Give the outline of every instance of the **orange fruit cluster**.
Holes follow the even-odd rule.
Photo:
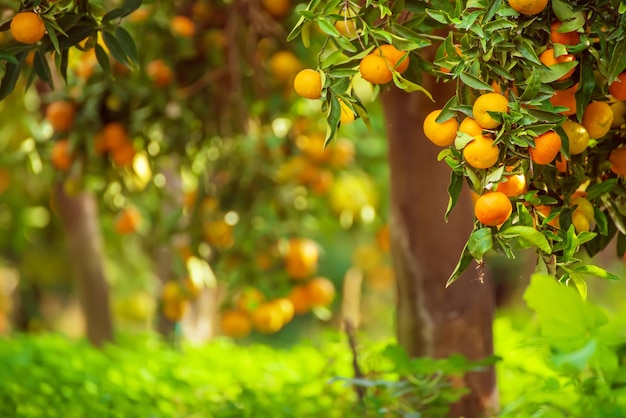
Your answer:
[[[385,44],[377,48],[371,53],[367,55],[360,61],[359,68],[360,73],[363,78],[373,84],[385,84],[389,82],[393,79],[393,70],[401,74],[405,72],[408,68],[410,61],[409,54],[405,51],[401,51],[390,44]]]

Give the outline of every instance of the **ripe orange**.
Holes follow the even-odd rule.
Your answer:
[[[268,334],[277,332],[284,326],[284,317],[280,308],[276,305],[269,302],[260,305],[250,313],[254,328],[259,332]]]
[[[456,137],[458,126],[457,119],[453,117],[441,123],[436,122],[437,117],[441,114],[441,110],[434,110],[428,114],[423,123],[423,128],[425,136],[434,144],[440,146],[448,146],[453,144]]]
[[[250,318],[246,312],[235,310],[229,310],[221,314],[220,321],[220,327],[223,334],[233,338],[242,338],[247,336],[251,332],[252,326]]]
[[[272,55],[269,60],[269,68],[271,73],[276,80],[283,83],[291,82],[292,78],[303,68],[302,62],[298,59],[296,55],[290,51],[285,50],[281,50]]]
[[[195,25],[192,20],[188,17],[183,15],[179,15],[173,17],[170,23],[171,31],[176,35],[186,38],[192,38],[195,34]]]
[[[462,149],[464,158],[468,164],[475,168],[484,169],[492,167],[497,163],[500,150],[498,146],[493,144],[495,141],[490,138],[483,135],[478,135]]]
[[[552,43],[557,43],[565,45],[576,45],[580,43],[580,35],[577,31],[569,32],[560,32],[559,29],[563,23],[557,20],[551,23],[550,30],[550,39]]]
[[[373,50],[372,54],[375,55],[382,56],[388,61],[390,69],[394,69],[401,74],[407,70],[410,63],[410,59],[406,51],[400,51],[394,46],[390,44],[385,44]],[[406,58],[399,64],[398,63],[406,54]]]
[[[510,216],[512,212],[512,204],[508,197],[504,193],[496,191],[497,192],[489,192],[482,195],[477,199],[474,209],[476,218],[482,223],[487,226],[497,226],[503,224]]]
[[[617,79],[610,84],[608,90],[611,95],[616,99],[621,100],[626,100],[626,71],[620,74]]]
[[[335,295],[335,287],[332,281],[324,277],[316,277],[307,283],[308,294],[311,307],[312,306],[327,306],[331,304]]]
[[[115,228],[116,232],[123,235],[133,233],[139,230],[142,220],[142,215],[135,207],[131,206],[126,206],[118,215],[115,224]]]
[[[132,143],[126,142],[119,146],[112,149],[110,155],[112,160],[115,165],[122,168],[129,167],[132,165],[134,158],[137,153]]]
[[[174,78],[174,74],[172,69],[166,64],[164,60],[160,59],[152,60],[146,67],[146,72],[148,76],[153,82],[156,87],[164,87],[170,84]]]
[[[56,141],[52,148],[51,157],[51,161],[54,167],[59,170],[64,171],[68,170],[71,166],[73,162],[73,156],[71,151],[70,146],[69,140],[65,139],[61,139],[63,140]]]
[[[588,132],[591,139],[598,139],[607,134],[611,127],[614,119],[613,111],[610,105],[606,102],[591,102],[584,111],[582,120],[582,124]]]
[[[528,16],[537,14],[544,10],[547,6],[548,0],[509,0],[510,7],[516,11],[521,14],[528,15]]]
[[[479,125],[486,129],[494,129],[501,125],[501,123],[492,118],[488,112],[495,112],[508,113],[509,109],[508,107],[509,103],[505,97],[496,93],[486,93],[477,98],[473,105],[473,117]]]
[[[626,176],[626,148],[622,147],[613,150],[608,158],[611,163],[611,167],[610,168],[612,172],[620,176]]]
[[[473,137],[482,134],[483,128],[471,117],[465,117],[459,126],[458,130],[469,135]]]
[[[574,54],[566,54],[556,57],[554,48],[549,48],[542,53],[539,58],[542,63],[548,67],[561,63],[570,62],[576,61]],[[572,76],[576,68],[572,68],[572,69],[558,79],[560,81],[564,80]]]
[[[120,122],[110,122],[104,126],[97,141],[99,141],[98,148],[106,152],[120,148],[129,142],[129,137],[125,127]]]
[[[555,131],[549,131],[536,137],[534,141],[535,143],[535,147],[529,147],[530,156],[533,162],[544,165],[553,161],[561,149],[562,143],[560,136]]]
[[[293,287],[287,298],[292,302],[294,309],[295,314],[302,314],[306,313],[311,309],[310,300],[308,294],[308,288],[306,284],[302,284]]]
[[[310,239],[300,238],[294,238],[289,241],[288,250],[285,259],[285,268],[291,279],[303,279],[308,277],[316,272],[319,256],[319,251],[316,243]]]
[[[322,85],[321,75],[319,72],[312,69],[304,69],[297,74],[294,80],[294,89],[299,96],[310,99],[318,99],[321,97]]]
[[[359,68],[362,78],[373,84],[385,84],[389,82],[394,78],[392,72],[389,68],[389,64],[385,58],[380,55],[373,54],[369,54],[361,60]]]
[[[45,114],[45,118],[51,125],[55,132],[64,132],[69,131],[72,126],[73,125],[76,113],[76,107],[74,103],[69,101],[56,101],[51,103],[46,107]]]
[[[555,91],[554,95],[549,99],[553,106],[563,106],[569,109],[561,112],[560,114],[568,116],[576,114],[576,101],[575,94],[578,87],[578,82],[575,85],[571,87],[564,90],[559,90]]]
[[[160,293],[161,299],[164,304],[174,303],[179,302],[185,299],[180,283],[176,280],[168,280],[162,285]]]
[[[275,305],[282,315],[283,324],[287,324],[292,320],[295,313],[295,309],[293,303],[290,299],[285,297],[272,300],[271,303]]]
[[[503,193],[509,197],[514,197],[526,192],[527,191],[525,178],[524,174],[513,175],[504,177],[498,185],[496,190]]]
[[[286,16],[290,12],[291,8],[290,0],[261,0],[262,5],[268,12],[272,17],[280,19]]]
[[[585,127],[581,124],[577,122],[571,120],[567,120],[562,124],[562,128],[563,128],[568,138],[569,144],[569,150],[571,155],[577,155],[585,151],[588,146],[590,140],[590,136],[588,132]]]
[[[41,40],[45,34],[45,25],[39,14],[31,11],[24,11],[16,14],[11,21],[10,26],[10,31],[14,39],[20,43],[29,44],[34,44]]]

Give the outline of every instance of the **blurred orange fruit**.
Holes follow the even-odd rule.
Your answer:
[[[76,114],[76,106],[73,102],[67,101],[56,101],[51,103],[46,107],[45,114],[45,118],[50,124],[55,132],[68,132],[73,125]]]
[[[250,334],[252,327],[252,323],[249,315],[245,312],[237,310],[230,310],[222,313],[220,317],[220,327],[223,334],[232,338],[243,338]]]
[[[285,268],[290,278],[295,279],[303,279],[311,276],[316,272],[319,258],[319,250],[317,245],[313,240],[302,238],[294,238],[289,241],[287,253],[285,257]]]
[[[51,154],[51,161],[54,167],[59,170],[64,171],[68,170],[72,166],[73,160],[73,155],[70,146],[69,140],[65,139],[62,139],[55,142],[52,149]]]
[[[335,287],[332,281],[324,277],[315,277],[307,283],[307,290],[311,306],[329,306],[335,298]]]
[[[141,224],[142,220],[142,216],[138,209],[133,206],[127,206],[119,213],[116,219],[115,225],[115,229],[117,233],[122,234],[129,234],[137,232]]]

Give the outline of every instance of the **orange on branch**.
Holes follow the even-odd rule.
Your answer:
[[[548,3],[548,0],[509,0],[510,7],[519,13],[530,16],[535,15],[543,11],[546,7]]]
[[[458,124],[457,119],[453,117],[441,123],[436,122],[437,117],[441,114],[441,110],[434,110],[427,115],[423,123],[423,130],[426,137],[434,144],[440,146],[448,146],[453,144],[455,140],[458,128]]]
[[[245,312],[237,310],[230,310],[222,313],[220,317],[220,327],[222,334],[234,338],[243,338],[250,334],[252,328],[252,324],[249,315]]]
[[[394,78],[391,70],[389,67],[389,63],[383,56],[374,54],[369,54],[360,61],[359,70],[362,78],[373,84],[385,84],[389,82]]]
[[[617,79],[610,84],[608,90],[613,97],[618,100],[626,100],[626,72],[622,72],[617,78]]]
[[[194,22],[188,17],[183,15],[178,15],[173,17],[170,23],[171,31],[176,35],[185,38],[190,38],[194,36],[196,31]]]
[[[297,57],[297,56],[290,51],[285,50],[281,50],[272,55],[269,60],[269,68],[271,73],[276,80],[283,83],[290,82],[299,71],[303,69],[303,64]]]
[[[76,113],[76,105],[70,101],[56,101],[51,103],[46,107],[45,114],[45,118],[50,124],[55,132],[68,132],[73,125]]]
[[[576,155],[580,154],[586,150],[588,146],[590,140],[590,136],[588,132],[583,125],[577,122],[571,120],[567,120],[562,124],[562,128],[563,128],[568,138],[569,144],[569,151],[571,155]]]
[[[283,324],[287,324],[293,319],[295,312],[294,304],[291,300],[286,297],[275,299],[270,302],[277,307],[277,310],[281,312],[282,316]]]
[[[497,192],[489,192],[482,195],[478,198],[474,207],[475,217],[482,223],[487,226],[497,226],[502,224],[511,217],[512,209],[512,205],[508,196],[501,192],[495,191]]]
[[[304,314],[311,310],[310,299],[308,293],[308,288],[306,284],[299,284],[301,285],[294,286],[291,291],[287,297],[292,303],[294,310],[295,314]]]
[[[549,131],[534,138],[535,145],[534,147],[530,146],[529,149],[530,156],[533,162],[544,165],[548,164],[554,160],[561,149],[562,143],[560,136],[555,131]]]
[[[476,135],[481,135],[483,131],[483,127],[478,124],[474,118],[470,117],[465,117],[459,126],[458,131],[465,133],[473,137],[478,136]]]
[[[294,89],[299,96],[310,99],[317,99],[321,98],[322,84],[321,74],[319,72],[312,69],[304,69],[297,74],[294,80]]]
[[[174,77],[174,73],[172,69],[166,64],[164,60],[160,59],[156,59],[147,64],[146,71],[148,76],[153,82],[156,87],[164,87],[170,84]]]
[[[574,54],[566,54],[556,57],[554,48],[549,48],[540,55],[539,58],[542,63],[548,67],[561,63],[570,62],[575,62],[576,60]],[[560,81],[565,80],[573,75],[575,68],[573,68],[558,79]]]
[[[71,166],[73,162],[73,156],[70,145],[69,140],[65,139],[62,139],[55,142],[52,149],[51,156],[51,161],[54,167],[59,170],[64,171],[68,170]]]
[[[494,140],[484,135],[478,135],[463,148],[463,155],[466,162],[474,168],[483,169],[492,167],[497,163],[500,151]]]
[[[586,129],[591,139],[598,139],[607,134],[611,127],[614,119],[613,111],[610,105],[606,102],[591,102],[584,111],[582,120],[582,124]]]
[[[302,238],[294,238],[289,241],[288,246],[287,253],[285,257],[285,268],[290,278],[295,279],[304,279],[314,274],[317,270],[319,255],[318,245],[313,240]]]
[[[557,90],[554,94],[549,100],[553,106],[562,106],[568,108],[567,110],[560,112],[560,114],[568,116],[576,114],[576,104],[577,104],[575,95],[578,88],[578,82],[575,85],[569,88],[562,90]]]
[[[577,31],[567,32],[563,32],[559,31],[560,27],[562,26],[562,22],[557,20],[551,23],[550,30],[550,39],[552,43],[557,43],[565,45],[577,45],[580,41],[580,35]]]
[[[290,0],[261,0],[262,5],[272,17],[279,19],[284,17],[288,14],[291,9],[291,4]]]
[[[318,277],[314,278],[306,284],[310,303],[311,306],[327,306],[331,304],[335,296],[335,287],[332,281],[324,277]]]
[[[277,332],[284,326],[284,315],[280,308],[276,305],[269,302],[260,305],[250,313],[253,326],[258,332],[268,334]]]
[[[43,21],[39,14],[31,11],[24,11],[16,14],[11,21],[10,26],[10,31],[14,39],[18,42],[26,44],[34,44],[41,40],[45,34],[45,26]]]
[[[132,206],[127,206],[117,216],[115,224],[115,228],[116,232],[123,235],[137,232],[141,224],[142,220],[142,216],[138,209]]]
[[[526,180],[524,174],[517,174],[503,177],[503,179],[499,182],[496,190],[503,193],[509,197],[514,197],[526,192],[527,191],[526,184]]]
[[[609,160],[611,163],[610,167],[611,171],[619,176],[626,176],[626,148],[620,147],[613,150],[609,156]]]
[[[136,151],[132,143],[127,142],[111,150],[111,159],[116,166],[124,168],[131,166],[136,155]]]
[[[501,122],[495,120],[488,112],[493,112],[508,113],[509,109],[509,101],[503,96],[496,93],[487,93],[478,97],[474,103],[472,109],[473,117],[480,126],[486,129],[494,129],[501,125]]]
[[[407,52],[399,50],[394,46],[390,44],[385,44],[373,50],[372,54],[384,57],[388,62],[390,68],[395,70],[402,74],[407,70],[410,63],[410,59]],[[400,60],[404,57],[405,57],[401,63]]]

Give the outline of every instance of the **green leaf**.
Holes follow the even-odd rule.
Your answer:
[[[334,138],[339,124],[341,113],[341,109],[339,101],[337,97],[333,93],[330,97],[330,102],[327,119],[327,133],[324,146],[325,148]]]
[[[21,52],[17,57],[19,61],[17,63],[7,62],[5,66],[4,76],[0,82],[0,100],[5,99],[15,88],[18,79],[20,74],[20,69],[23,62],[26,52]]]
[[[550,254],[552,250],[550,244],[543,234],[534,228],[529,226],[515,225],[498,232],[503,237],[518,237],[547,254]]]
[[[126,66],[130,66],[130,61],[129,63],[128,57],[124,49],[114,34],[108,31],[102,31],[102,37],[105,44],[109,50],[110,54],[118,61]]]
[[[574,284],[580,295],[584,302],[587,298],[588,290],[586,281],[578,274],[574,273],[570,274],[569,278]]]
[[[449,199],[446,211],[444,217],[447,223],[450,212],[455,206],[458,201],[463,185],[464,177],[452,170],[451,175],[450,182],[448,186],[448,191]]]
[[[491,228],[480,228],[482,229],[475,230],[470,236],[467,243],[467,249],[476,261],[482,261],[484,254],[493,248],[493,239],[492,232]]]
[[[137,64],[139,59],[138,51],[134,40],[128,31],[126,31],[122,26],[117,26],[115,29],[115,34],[121,45],[125,53],[128,57],[132,63]]]
[[[334,37],[339,37],[343,36],[341,34],[327,18],[322,16],[317,19],[317,22],[321,30],[328,35]]]
[[[458,280],[463,273],[470,265],[474,260],[474,259],[470,252],[469,253],[467,242],[462,252],[459,260],[453,272],[449,278],[446,283],[446,288],[448,287],[457,280]]]
[[[575,272],[581,274],[585,274],[593,276],[599,278],[608,280],[617,281],[621,280],[620,276],[615,275],[600,267],[593,265],[582,265],[573,270]]]
[[[425,94],[430,100],[434,102],[434,100],[430,92],[423,87],[404,78],[396,71],[393,71],[393,80],[395,85],[399,88],[403,90],[408,93],[419,91]]]
[[[489,91],[493,90],[491,86],[483,81],[479,78],[473,75],[466,72],[461,72],[460,77],[461,81],[466,85],[472,88],[480,90],[489,90]]]
[[[585,346],[592,337],[590,336],[607,322],[607,317],[599,308],[584,302],[576,289],[558,283],[552,275],[533,274],[531,281],[524,294],[524,298],[529,308],[536,312],[542,334],[552,346],[565,351],[573,351]]]
[[[96,44],[94,48],[95,48],[95,52],[97,60],[100,65],[105,73],[109,76],[111,74],[111,70],[110,61],[109,57],[104,49],[100,44]]]
[[[581,372],[586,368],[598,349],[597,339],[591,339],[581,348],[571,352],[555,354],[552,358],[552,362],[557,368],[561,369],[565,372]]]
[[[43,81],[51,88],[53,88],[53,84],[52,77],[49,65],[47,60],[42,50],[40,48],[35,54],[34,59],[33,66],[36,73],[39,78]]]

